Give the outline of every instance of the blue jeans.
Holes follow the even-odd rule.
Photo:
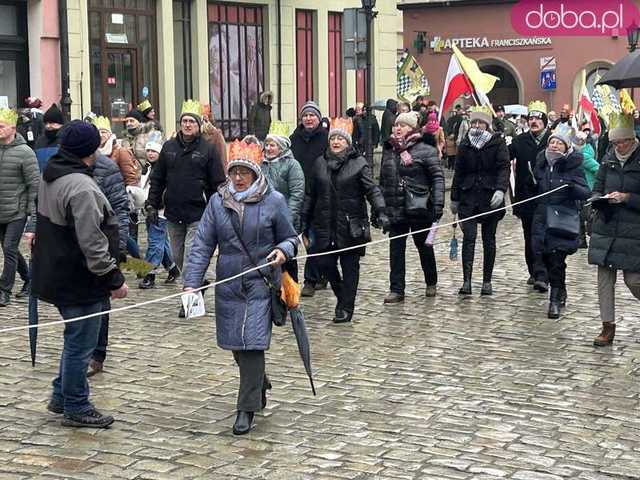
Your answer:
[[[129,236],[127,240],[127,250],[130,255],[134,258],[141,258],[140,256],[139,247],[137,242],[133,237]]]
[[[89,386],[86,375],[89,361],[98,341],[98,337],[101,324],[101,316],[65,324],[64,335],[64,343],[60,361],[59,374],[53,381],[53,389],[52,400],[57,403],[64,404],[64,414],[82,414],[90,411],[93,407],[89,400]],[[68,319],[91,314],[102,311],[103,302],[90,304],[66,306],[59,306],[58,309],[64,319]]]
[[[148,245],[145,257],[146,261],[153,265],[154,269],[151,273],[158,273],[157,270],[161,264],[168,270],[174,266],[174,262],[170,245],[167,233],[167,219],[160,218],[157,225],[151,223],[147,223]]]

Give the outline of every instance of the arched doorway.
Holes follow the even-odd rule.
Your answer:
[[[582,86],[583,79],[586,80],[586,86],[589,94],[593,99],[593,93],[596,82],[611,68],[612,63],[603,59],[598,61],[593,61],[587,64],[584,68],[579,70],[574,78],[573,87],[573,97],[576,107],[579,100],[580,91]],[[612,93],[617,97],[617,90],[611,89]]]
[[[513,72],[512,68],[501,61],[494,59],[482,59],[478,62],[482,71],[495,76],[499,79],[492,90],[487,94],[493,105],[500,105],[519,104],[521,96],[520,82]]]

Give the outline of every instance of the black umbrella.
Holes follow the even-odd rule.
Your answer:
[[[303,313],[298,307],[289,310],[292,326],[297,342],[300,355],[304,365],[305,369],[310,381],[312,392],[315,397],[316,393],[313,379],[311,365],[311,356],[309,340]]]
[[[39,321],[38,314],[38,299],[30,293],[29,297],[28,310],[28,321],[29,325],[38,325]],[[35,362],[37,343],[37,338],[38,332],[37,327],[29,329],[29,338],[30,348],[31,354],[32,366],[35,366]]]
[[[640,49],[625,56],[611,67],[596,84],[598,85],[605,84],[614,87],[615,89],[640,87]]]

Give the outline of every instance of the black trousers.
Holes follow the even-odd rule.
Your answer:
[[[350,313],[354,313],[356,295],[359,281],[360,261],[360,254],[351,252],[344,252],[346,253],[335,254],[319,257],[322,273],[326,276],[337,299],[337,309],[341,309]],[[341,264],[342,276],[338,268],[338,262]]]
[[[26,217],[4,224],[0,224],[0,241],[4,258],[2,273],[0,276],[0,289],[10,294],[14,285],[16,271],[20,268],[24,274],[24,269],[27,268],[26,263],[19,251],[19,246],[20,240],[23,234],[26,221]]]
[[[318,257],[312,257],[306,259],[304,271],[304,283],[316,286],[315,285],[321,282],[322,278],[321,268],[319,265],[319,261]]]
[[[108,343],[109,319],[109,314],[104,314],[101,318],[101,323],[99,332],[98,341],[97,345],[92,355],[92,359],[102,363],[105,362]],[[102,308],[103,311],[107,311],[111,309],[110,299],[107,298],[104,302]]]
[[[406,264],[405,259],[407,236],[390,241],[390,291],[403,295],[405,291],[405,282]],[[426,246],[425,241],[429,232],[411,234],[415,246],[418,251],[426,285],[432,286],[437,284],[438,280],[436,262],[433,246]],[[392,225],[389,234],[392,237],[408,233],[411,231],[420,230],[430,227],[426,223],[413,225],[404,223]]]
[[[552,252],[543,254],[542,258],[548,273],[549,283],[552,288],[559,288],[563,289],[566,288],[566,261],[567,253],[554,251]]]
[[[548,282],[547,269],[541,255],[537,254],[533,251],[532,240],[532,234],[533,214],[529,215],[525,215],[520,218],[522,224],[524,241],[525,241],[525,259],[529,274],[534,280],[539,281]]]
[[[271,387],[267,376],[265,372],[265,354],[263,350],[237,350],[232,352],[235,361],[239,368],[240,375],[240,379],[237,403],[237,411],[254,412],[262,410],[262,391]]]
[[[490,282],[492,278],[492,274],[495,262],[496,254],[496,237],[497,225],[499,221],[494,215],[482,218],[465,221],[460,224],[463,234],[462,259],[465,280],[470,280],[474,261],[478,224],[481,224],[481,234],[483,246],[483,282]]]

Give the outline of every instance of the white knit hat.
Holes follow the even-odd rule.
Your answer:
[[[395,124],[401,123],[411,127],[415,130],[418,128],[418,114],[413,111],[405,112],[400,114],[396,117]]]

